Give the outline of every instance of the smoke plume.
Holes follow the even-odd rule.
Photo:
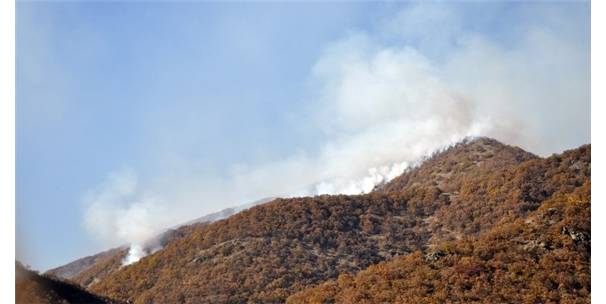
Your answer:
[[[307,124],[317,127],[316,132],[323,140],[313,147],[281,159],[256,163],[236,164],[222,177],[210,177],[195,169],[166,174],[162,171],[139,180],[134,170],[117,171],[87,197],[88,211],[84,219],[91,233],[109,244],[131,243],[131,254],[125,263],[132,263],[145,254],[141,246],[145,241],[165,228],[209,212],[267,197],[346,193],[353,194],[364,193],[402,173],[406,168],[431,152],[454,143],[468,136],[488,136],[544,155],[589,141],[589,51],[566,22],[565,11],[536,12],[533,20],[523,24],[524,30],[513,32],[511,42],[506,44],[491,37],[465,28],[462,23],[464,19],[456,8],[442,5],[414,5],[383,21],[376,32],[355,31],[327,46],[311,70],[309,78],[309,115],[305,115]]]

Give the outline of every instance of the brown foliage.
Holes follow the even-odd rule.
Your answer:
[[[419,252],[374,265],[356,275],[341,275],[338,279],[301,292],[290,297],[288,303],[484,303],[590,303],[590,182],[588,181],[570,194],[558,194],[546,201],[526,218],[519,218],[489,231],[480,236],[442,243],[437,249],[446,254],[437,260],[429,260]]]
[[[509,241],[526,232],[520,222],[534,218],[546,203],[567,198],[588,185],[590,172],[590,147],[586,146],[543,160],[518,148],[503,145],[493,140],[483,138],[460,144],[434,156],[390,183],[369,194],[353,196],[323,196],[274,200],[212,224],[191,226],[183,237],[168,244],[164,249],[133,264],[110,273],[102,280],[91,285],[91,290],[114,298],[141,303],[214,303],[239,302],[270,303],[283,302],[292,294],[331,280],[316,289],[306,291],[291,299],[318,302],[336,300],[345,303],[394,301],[416,303],[431,299],[438,301],[478,301],[482,299],[500,300],[498,291],[491,289],[494,284],[517,282],[514,286],[544,291],[532,278],[520,272],[534,259],[525,255],[508,254]],[[570,279],[565,271],[554,275],[573,287],[588,291],[588,273],[580,261],[572,259],[565,267],[577,266],[583,279]],[[579,239],[589,237],[589,228],[569,225],[573,229],[557,236],[563,241],[565,235]],[[585,292],[567,293],[549,289],[549,297],[559,296],[563,299],[585,299]],[[529,247],[557,243],[557,239],[535,238]],[[400,266],[394,268],[388,263],[380,263],[391,259]],[[561,256],[546,255],[545,263]],[[488,242],[488,234],[503,241]],[[401,290],[408,290],[404,299],[399,295]],[[366,269],[354,277],[350,274]]]

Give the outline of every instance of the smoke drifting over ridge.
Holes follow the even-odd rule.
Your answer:
[[[523,23],[522,30],[512,33],[512,43],[505,44],[490,37],[464,28],[461,14],[456,8],[440,5],[416,5],[404,9],[391,19],[384,21],[376,33],[355,31],[328,46],[311,70],[310,79],[310,124],[317,126],[325,141],[310,149],[279,160],[237,166],[224,177],[210,178],[195,170],[165,177],[161,171],[155,176],[140,178],[134,170],[115,171],[107,182],[91,192],[85,200],[89,207],[85,217],[86,226],[93,235],[110,245],[129,243],[135,255],[127,261],[134,262],[142,255],[138,250],[145,241],[165,228],[212,211],[265,197],[368,192],[376,185],[394,177],[427,154],[470,136],[480,135],[492,137],[543,155],[589,141],[589,48],[566,21],[565,11],[537,11],[532,22]],[[205,202],[215,203],[213,207],[204,207]]]

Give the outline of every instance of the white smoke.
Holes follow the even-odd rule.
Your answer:
[[[117,245],[130,244],[129,252],[122,263],[126,265],[137,261],[148,253],[146,243],[174,221],[166,211],[166,203],[162,204],[146,194],[142,193],[137,176],[132,169],[125,169],[110,175],[106,181],[96,189],[89,192],[84,199],[88,207],[85,216],[85,225],[88,231],[96,238],[106,244],[113,246]]]
[[[452,144],[468,136],[485,135],[542,154],[560,151],[568,145],[589,142],[589,46],[578,42],[576,36],[567,31],[566,12],[551,12],[546,16],[539,14],[532,16],[537,20],[515,36],[515,43],[506,46],[478,33],[463,30],[457,11],[444,6],[415,5],[405,9],[393,18],[384,22],[384,28],[377,33],[355,31],[328,46],[311,70],[310,77],[310,118],[304,122],[318,127],[324,141],[315,146],[282,159],[250,164],[236,164],[222,177],[211,177],[192,166],[179,170],[157,172],[139,180],[133,171],[120,171],[110,176],[107,182],[91,193],[87,199],[86,225],[92,233],[109,244],[132,243],[127,264],[146,254],[141,245],[164,227],[173,226],[212,211],[266,197],[345,193],[350,194],[364,193],[402,173],[405,169],[433,151]],[[379,37],[397,38],[419,41],[417,45],[405,43],[386,43]],[[189,163],[185,155],[178,163]],[[171,130],[177,134],[183,130]]]
[[[359,180],[341,179],[335,179],[328,181],[324,181],[315,186],[315,194],[319,195],[326,194],[344,194],[351,195],[367,193],[371,192],[376,186],[386,183],[403,173],[408,167],[408,162],[403,162],[399,163],[396,163],[390,166],[384,166],[377,168],[375,167],[368,169],[368,175]]]
[[[147,254],[142,246],[137,244],[134,244],[130,246],[127,256],[125,257],[123,261],[123,265],[129,265],[138,261],[142,258],[147,255]]]

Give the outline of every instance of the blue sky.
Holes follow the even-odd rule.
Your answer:
[[[467,135],[490,135],[544,155],[589,142],[589,2],[537,4],[511,3],[429,5],[382,3],[109,3],[18,2],[16,9],[16,107],[17,257],[37,269],[45,269],[117,244],[133,243],[161,227],[266,196],[321,193],[315,182],[331,193],[346,193],[353,181],[364,177],[367,169],[413,160],[427,151]],[[514,126],[525,123],[529,134],[517,134]]]

